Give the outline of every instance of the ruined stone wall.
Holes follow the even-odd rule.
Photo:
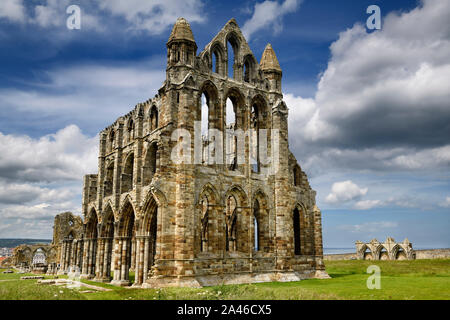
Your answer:
[[[166,80],[153,98],[136,105],[132,111],[118,119],[100,133],[98,173],[86,175],[84,179],[82,207],[85,231],[64,247],[60,259],[63,271],[75,266],[81,268],[83,277],[125,285],[129,284],[129,270],[135,270],[137,286],[169,286],[174,285],[195,286],[226,282],[233,283],[280,280],[296,280],[325,274],[323,262],[321,214],[315,203],[316,192],[311,189],[306,175],[289,149],[288,138],[288,109],[281,92],[281,70],[272,47],[268,44],[259,65],[234,19],[229,21],[200,54],[188,23],[183,19],[178,19],[168,40]],[[266,130],[268,155],[278,149],[278,157],[271,163],[263,162],[254,150],[261,148],[251,134],[242,136],[242,150],[237,143],[227,145],[226,132],[238,138],[239,130],[246,132]],[[208,118],[208,129],[215,129],[208,138],[202,137],[199,125],[203,117]],[[228,125],[226,119],[227,99],[231,100],[235,114],[234,123]],[[233,74],[228,76],[228,44],[232,46],[234,53]],[[206,101],[208,114],[202,114],[202,94]],[[214,156],[219,162],[209,162]],[[213,143],[222,142],[211,149]],[[194,150],[200,145],[199,154]]]

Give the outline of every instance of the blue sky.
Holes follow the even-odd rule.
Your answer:
[[[272,44],[283,70],[283,90],[290,114],[290,145],[317,194],[317,201],[323,215],[324,247],[352,247],[356,240],[385,239],[388,235],[402,241],[406,236],[417,247],[450,247],[449,224],[450,202],[450,89],[450,11],[448,1],[314,1],[310,0],[246,1],[117,1],[78,1],[81,11],[81,30],[68,30],[66,9],[72,1],[43,0],[39,1],[3,0],[0,4],[0,237],[33,237],[50,238],[54,214],[64,211],[80,213],[82,174],[96,172],[97,133],[139,103],[153,96],[165,78],[166,42],[176,18],[183,15],[190,23],[200,52],[229,19],[234,17],[244,32],[257,60],[268,42]],[[365,27],[367,6],[377,4],[382,12],[382,29],[371,31]]]

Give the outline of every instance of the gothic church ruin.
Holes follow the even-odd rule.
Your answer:
[[[306,175],[289,149],[288,140],[288,110],[282,95],[282,71],[271,44],[266,46],[259,65],[235,20],[231,19],[197,56],[197,46],[189,24],[184,18],[178,18],[167,41],[167,59],[166,80],[153,98],[139,104],[100,133],[98,173],[84,176],[82,212],[84,221],[84,233],[78,238],[64,238],[60,258],[60,273],[80,268],[82,277],[124,286],[130,285],[130,271],[135,273],[134,285],[142,287],[187,286],[196,287],[208,285],[273,281],[293,281],[309,278],[328,277],[323,263],[321,213],[315,202],[316,192],[311,189]],[[209,133],[198,138],[198,122],[215,132],[224,132],[236,138],[216,144],[212,150],[210,144],[226,137]],[[259,157],[264,146],[270,155],[277,148],[279,154],[276,171],[269,170],[270,164]],[[179,152],[185,157],[199,160],[194,163],[173,161],[173,153],[181,143],[188,147]],[[175,133],[179,128],[191,135],[192,140]],[[234,133],[255,131],[257,136],[239,135]],[[199,142],[201,149],[199,158],[193,152]],[[276,146],[271,138],[276,131],[279,137]],[[221,160],[210,162],[211,157]],[[259,136],[259,131],[268,134]]]

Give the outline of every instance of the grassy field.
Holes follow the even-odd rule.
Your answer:
[[[0,300],[30,299],[51,300],[71,299],[80,300],[96,300],[101,299],[130,300],[145,299],[149,300],[168,299],[291,299],[376,299],[443,299],[450,300],[450,260],[438,260],[390,261],[326,261],[327,271],[333,279],[316,280],[318,279],[284,283],[279,282],[244,285],[227,285],[208,287],[200,289],[182,288],[152,289],[118,288],[114,286],[87,281],[84,282],[113,290],[105,292],[80,293],[85,289],[69,289],[62,286],[40,285],[36,284],[36,280],[18,280],[23,274],[0,274]],[[367,267],[372,264],[377,264],[381,269],[381,289],[367,290],[366,281],[370,275],[366,273]]]

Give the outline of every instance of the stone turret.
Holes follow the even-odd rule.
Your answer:
[[[270,43],[266,45],[266,46],[261,59],[260,66],[265,78],[268,79],[270,86],[270,91],[275,91],[281,93],[281,83],[282,71],[275,53]]]
[[[168,72],[172,67],[176,67],[175,71],[179,76],[180,74],[184,75],[183,68],[184,70],[186,66],[193,67],[196,54],[197,46],[190,25],[186,19],[182,18],[178,18],[176,22],[173,27],[172,31],[169,37],[167,44],[168,54],[168,59],[167,66]]]

